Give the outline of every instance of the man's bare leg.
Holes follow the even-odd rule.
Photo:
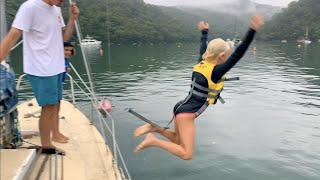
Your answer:
[[[55,105],[55,111],[53,123],[54,121],[54,123],[52,131],[52,139],[54,142],[63,143],[68,143],[69,138],[65,136],[60,132],[59,127],[59,119],[60,105],[60,101],[59,103]]]
[[[52,148],[53,146],[51,140],[51,132],[53,124],[53,120],[54,112],[55,109],[54,105],[46,105],[48,106],[43,106],[41,112],[39,123],[39,130],[41,142],[42,147],[47,148]]]
[[[61,103],[59,101],[58,105],[57,109],[58,107],[57,112],[57,116],[58,122],[57,120],[58,124],[57,122],[58,132],[59,136],[67,140],[69,140],[69,137],[66,136],[60,132],[59,125],[59,120],[60,122],[59,115],[61,107]]]

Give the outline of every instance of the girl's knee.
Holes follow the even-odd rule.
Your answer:
[[[184,150],[181,152],[181,154],[180,158],[184,160],[191,160],[193,157],[193,151],[191,150],[182,149]]]
[[[191,160],[193,157],[193,153],[186,153],[188,152],[185,153],[180,157],[184,160]]]

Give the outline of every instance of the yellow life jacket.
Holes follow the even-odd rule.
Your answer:
[[[226,102],[220,97],[220,93],[222,92],[224,85],[224,81],[240,80],[239,79],[238,77],[227,79],[224,74],[224,76],[218,81],[220,82],[214,83],[211,79],[212,73],[215,66],[215,64],[212,64],[204,60],[194,66],[193,71],[196,72],[200,73],[206,78],[208,83],[208,87],[204,87],[196,83],[194,78],[193,80],[190,95],[191,93],[194,95],[207,98],[208,105],[209,104],[214,104],[216,103],[218,99],[224,104]],[[194,87],[203,91],[207,93],[200,92],[194,89]]]
[[[193,80],[192,87],[196,87],[196,88],[201,90],[207,92],[206,94],[201,92],[197,91],[193,88],[193,94],[202,97],[206,97],[208,102],[208,104],[215,104],[219,96],[223,89],[224,85],[224,81],[219,81],[218,83],[214,83],[211,79],[213,68],[214,70],[215,65],[204,60],[194,66],[193,71],[202,74],[207,80],[208,84],[208,88],[200,85],[195,82],[195,79]]]

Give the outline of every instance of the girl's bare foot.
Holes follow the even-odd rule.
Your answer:
[[[147,133],[154,132],[156,131],[156,127],[153,126],[149,124],[144,124],[146,125],[143,125],[137,128],[134,133],[134,136],[137,137],[141,136]]]
[[[151,133],[148,133],[145,139],[136,147],[135,152],[135,153],[139,153],[140,152],[144,149],[153,145],[156,140],[157,142],[157,138]]]

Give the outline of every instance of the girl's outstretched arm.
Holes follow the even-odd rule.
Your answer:
[[[241,59],[247,50],[254,38],[256,31],[259,30],[264,23],[263,18],[262,16],[256,15],[255,17],[254,15],[251,21],[251,25],[247,33],[242,42],[236,49],[225,63],[215,66],[211,78],[213,82],[217,83],[222,77],[225,74]]]
[[[199,61],[199,62],[203,60],[203,57],[202,57],[205,52],[207,48],[208,35],[209,29],[209,24],[204,22],[205,21],[200,21],[198,25],[199,30],[201,31],[200,46],[199,55],[200,53],[198,61]]]
[[[243,56],[247,50],[254,38],[255,33],[256,31],[250,28],[247,33],[247,34],[240,45],[239,45],[229,58],[224,64],[217,65],[214,69],[211,77],[212,81],[216,83],[222,78],[222,76],[228,72]]]

